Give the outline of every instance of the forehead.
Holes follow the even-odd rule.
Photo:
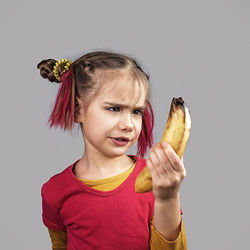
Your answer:
[[[131,71],[126,70],[120,71],[122,70],[118,71],[102,72],[102,75],[99,75],[100,87],[97,97],[98,97],[100,101],[104,101],[128,105],[129,106],[144,106],[146,101],[147,95],[147,82],[139,77]]]

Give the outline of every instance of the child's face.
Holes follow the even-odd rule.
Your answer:
[[[82,123],[82,131],[85,144],[85,151],[88,153],[100,154],[109,157],[113,157],[122,156],[137,140],[140,134],[142,125],[142,112],[139,110],[145,106],[146,91],[143,85],[138,86],[138,84],[133,82],[127,78],[123,77],[105,85],[96,97],[92,100],[87,110],[82,112],[80,119]],[[126,137],[130,140],[126,142],[119,142],[113,138]],[[118,104],[126,105],[121,108]]]

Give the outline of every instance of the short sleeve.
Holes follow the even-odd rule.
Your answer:
[[[42,218],[43,222],[46,227],[56,231],[66,230],[66,228],[62,222],[62,221],[59,215],[59,209],[57,204],[53,198],[48,195],[48,191],[45,186],[46,185],[43,185],[41,190],[42,202]]]

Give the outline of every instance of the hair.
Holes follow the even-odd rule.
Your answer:
[[[148,147],[150,148],[153,144],[153,137],[154,115],[152,106],[150,102],[149,75],[144,72],[137,61],[133,58],[123,54],[106,51],[95,51],[86,54],[75,60],[70,66],[68,71],[64,73],[64,69],[65,64],[63,63],[58,66],[57,71],[60,77],[60,81],[54,76],[53,68],[57,61],[53,59],[46,59],[41,61],[37,66],[40,71],[40,75],[51,82],[62,83],[58,91],[53,110],[48,121],[50,128],[60,126],[63,130],[72,132],[76,117],[80,108],[80,103],[76,100],[82,100],[85,107],[89,105],[94,96],[96,96],[101,88],[100,86],[104,86],[104,82],[108,82],[111,77],[116,77],[118,73],[125,70],[132,76],[133,80],[137,81],[139,86],[143,85],[147,91],[146,100],[146,107],[142,116],[142,129],[137,142],[137,155],[143,158],[146,153]]]

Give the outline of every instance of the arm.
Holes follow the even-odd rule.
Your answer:
[[[156,229],[167,239],[170,241],[174,241],[178,236],[181,230],[181,223],[180,206],[179,195],[178,197],[164,201],[155,200],[154,213],[154,217],[155,217],[154,221]]]
[[[52,246],[52,250],[67,250],[67,232],[65,231],[56,231],[48,228],[49,233],[51,240]]]
[[[170,145],[169,143],[165,144],[156,143],[150,150],[150,155],[147,161],[147,165],[152,177],[153,191],[155,197],[154,216],[154,224],[155,228],[166,240],[171,241],[176,240],[181,231],[181,223],[182,219],[180,213],[180,188],[182,181],[185,177],[186,173],[183,163],[183,158],[181,160]]]

